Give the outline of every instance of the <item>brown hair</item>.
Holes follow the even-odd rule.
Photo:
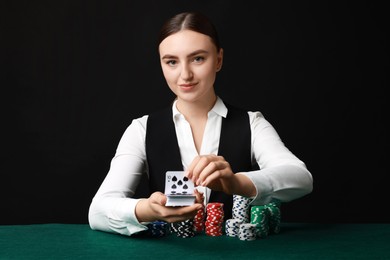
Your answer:
[[[219,38],[215,27],[208,17],[198,12],[184,12],[176,15],[167,20],[163,25],[160,31],[158,39],[158,45],[166,38],[171,35],[185,29],[190,30],[209,36],[216,47],[217,51],[219,51],[221,47],[220,46]]]

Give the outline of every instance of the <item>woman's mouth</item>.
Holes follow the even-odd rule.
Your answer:
[[[182,90],[187,91],[189,91],[193,89],[196,85],[196,83],[192,83],[190,84],[180,84],[179,86]]]

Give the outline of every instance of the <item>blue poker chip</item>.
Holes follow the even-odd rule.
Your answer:
[[[147,226],[148,227],[147,234],[152,237],[162,237],[168,235],[170,231],[169,225],[167,222],[161,221],[153,221],[155,222],[148,223]]]

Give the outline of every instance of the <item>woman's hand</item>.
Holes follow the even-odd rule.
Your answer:
[[[198,191],[194,188],[194,193],[196,196],[196,203],[190,206],[171,207],[165,206],[167,200],[166,195],[160,192],[156,192],[152,193],[148,199],[140,200],[135,209],[136,215],[139,222],[150,222],[158,220],[164,221],[170,223],[174,222],[183,221],[192,218],[197,214],[198,210],[203,208],[203,194]]]
[[[186,176],[193,181],[196,186],[204,186],[217,191],[221,191],[227,194],[235,194],[248,197],[254,197],[257,193],[256,188],[251,180],[243,174],[233,173],[229,163],[224,158],[224,157],[211,154],[212,155],[204,155],[195,157],[187,170]]]
[[[195,157],[190,165],[187,170],[187,177],[193,181],[196,186],[204,186],[209,188],[213,190],[222,191],[229,194],[233,194],[233,189],[235,181],[235,175],[232,170],[229,163],[221,156],[214,155],[204,155]]]

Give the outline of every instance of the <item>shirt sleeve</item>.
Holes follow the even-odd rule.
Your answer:
[[[284,144],[274,128],[263,116],[260,112],[249,112],[252,135],[252,151],[253,159],[260,165],[260,170],[239,173],[248,176],[256,187],[257,193],[250,204],[255,205],[260,205],[268,203],[272,200],[276,199],[282,202],[287,202],[304,196],[310,193],[313,187],[313,181],[312,176],[303,161],[296,157]]]
[[[135,208],[140,199],[131,198],[134,194],[143,174],[146,174],[146,162],[145,141],[147,116],[133,120],[122,136],[117,148],[115,155],[111,161],[110,167],[109,171],[94,197],[90,205],[88,217],[90,226],[92,229],[121,234],[129,236],[147,229],[147,227],[138,221],[135,214]]]

